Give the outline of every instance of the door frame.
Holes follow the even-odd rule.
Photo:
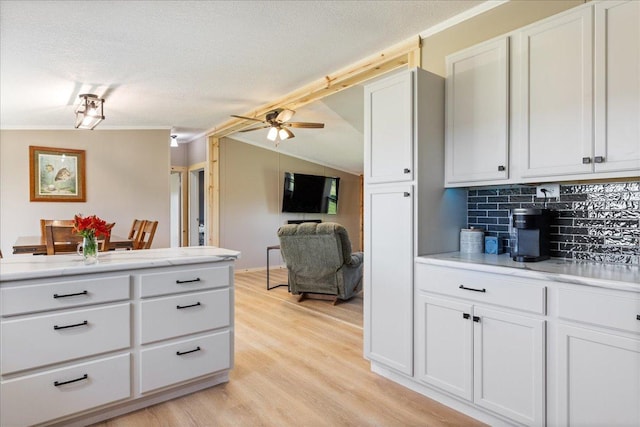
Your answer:
[[[188,227],[187,227],[189,194],[188,193],[188,181],[187,176],[188,168],[183,166],[171,166],[170,173],[173,174],[179,174],[180,178],[180,215],[178,227],[179,227],[178,233],[180,238],[179,246],[187,246],[188,240]]]
[[[205,237],[205,246],[207,243],[207,220],[208,210],[207,195],[208,179],[207,162],[201,162],[188,166],[188,207],[187,226],[188,246],[198,246],[199,242],[192,242],[192,228],[194,225],[194,202],[197,203],[198,199],[197,194],[194,192],[198,190],[198,182],[197,175],[201,170],[204,174],[204,187],[203,191],[204,203],[204,218],[198,218],[204,223]],[[199,227],[199,223],[194,226]]]

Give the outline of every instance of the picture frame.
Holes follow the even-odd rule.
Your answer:
[[[30,199],[33,202],[86,202],[85,181],[85,151],[81,150],[38,146],[29,146]]]

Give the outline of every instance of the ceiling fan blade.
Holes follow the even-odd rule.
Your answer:
[[[260,122],[264,123],[264,120],[262,120],[254,118],[237,115],[231,115],[231,117],[232,117],[249,120]]]
[[[276,117],[276,121],[280,122],[281,123],[286,122],[292,118],[295,113],[295,111],[287,109],[282,109],[284,110],[280,111]]]
[[[261,126],[247,129],[239,130],[239,132],[247,132],[262,129],[268,128],[272,127],[269,125],[265,125],[267,126]]]
[[[297,128],[324,128],[324,123],[301,122],[300,122],[293,122],[289,123],[284,123],[283,126],[285,126]]]

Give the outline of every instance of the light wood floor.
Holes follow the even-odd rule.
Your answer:
[[[235,312],[235,365],[232,369],[229,382],[180,398],[125,415],[96,425],[105,427],[210,426],[473,426],[482,424],[433,401],[370,372],[369,364],[362,356],[361,312],[352,314],[352,322],[343,315],[333,318],[329,310],[322,311],[304,307],[306,300],[297,307],[289,300],[285,288],[269,291],[265,290],[266,276],[263,272],[236,273]],[[271,279],[287,282],[283,271]],[[331,309],[330,301],[317,301]],[[339,304],[337,310],[345,311],[348,306]]]

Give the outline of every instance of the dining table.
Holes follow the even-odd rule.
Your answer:
[[[13,254],[22,254],[45,255],[47,254],[46,242],[44,236],[36,235],[30,236],[19,236],[13,246]],[[111,234],[109,245],[109,250],[115,250],[119,249],[128,250],[132,250],[134,242],[133,239]]]

